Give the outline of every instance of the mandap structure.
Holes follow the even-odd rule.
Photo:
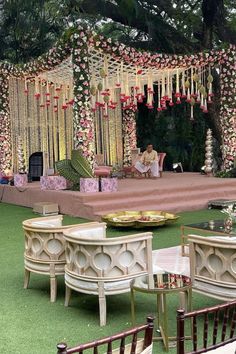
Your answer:
[[[236,47],[189,55],[180,55],[154,54],[137,50],[94,33],[89,29],[82,26],[67,32],[55,46],[37,59],[23,65],[13,65],[4,62],[0,63],[0,170],[16,169],[17,141],[22,140],[24,155],[27,161],[30,154],[36,151],[42,151],[48,154],[50,167],[54,165],[54,161],[70,157],[72,148],[80,149],[93,167],[95,154],[103,154],[106,164],[129,164],[131,157],[130,150],[136,147],[136,131],[135,114],[138,105],[144,98],[148,108],[153,109],[154,95],[158,103],[158,112],[184,100],[189,101],[190,119],[193,119],[194,105],[199,103],[203,112],[207,112],[208,106],[212,101],[212,67],[217,68],[220,74],[221,84],[221,103],[220,116],[223,138],[222,150],[225,170],[233,167],[236,147]]]

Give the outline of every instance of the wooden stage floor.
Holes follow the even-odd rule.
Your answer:
[[[93,220],[99,220],[100,216],[109,212],[123,210],[161,210],[173,212],[196,210],[206,208],[209,200],[216,199],[236,199],[236,180],[228,178],[224,179],[204,176],[198,173],[182,173],[164,172],[162,178],[158,179],[142,179],[128,178],[119,180],[118,185],[118,191],[113,193],[84,193],[66,190],[64,191],[56,191],[52,190],[42,191],[41,192],[39,182],[29,183],[26,187],[18,188],[6,185],[0,185],[0,199],[2,202],[30,207],[37,202],[54,202],[59,204],[60,213],[87,218]]]

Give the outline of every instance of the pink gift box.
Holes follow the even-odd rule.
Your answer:
[[[80,192],[91,193],[100,191],[99,190],[99,180],[96,178],[80,178]]]
[[[64,177],[60,176],[41,176],[40,179],[40,185],[42,190],[63,190],[67,189],[68,185],[67,181]]]
[[[14,186],[17,187],[23,187],[27,185],[28,181],[28,179],[27,174],[15,174],[14,177]]]
[[[101,178],[101,191],[104,192],[116,192],[118,189],[118,179],[116,178]]]

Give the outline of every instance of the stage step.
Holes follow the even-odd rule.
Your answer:
[[[216,190],[224,191],[228,191],[232,192],[232,180],[230,179],[225,181],[225,183],[217,183],[218,179],[215,178],[214,181],[206,186],[204,183],[201,185],[199,184],[185,185],[185,183],[177,186],[166,186],[158,185],[159,180],[155,181],[155,185],[148,185],[144,186],[141,184],[136,184],[137,180],[130,181],[130,183],[133,183],[133,188],[125,190],[122,187],[123,180],[119,181],[119,189],[116,193],[103,192],[102,194],[98,193],[80,193],[79,198],[83,203],[98,202],[102,199],[104,201],[111,201],[120,200],[124,198],[126,199],[130,197],[139,198],[144,196],[145,193],[145,198],[150,196],[152,198],[155,196],[165,195],[165,196],[173,193],[181,195],[198,191],[199,192],[210,191],[214,190],[216,193]],[[150,181],[142,180],[143,183],[147,183]],[[234,182],[233,186],[236,187],[236,183]],[[137,181],[140,182],[140,180]]]
[[[127,210],[161,210],[173,212],[177,212],[191,210],[196,210],[206,208],[210,199],[219,199],[223,198],[228,199],[232,199],[236,198],[236,188],[234,192],[231,186],[216,186],[206,189],[200,188],[202,189],[197,188],[193,190],[185,191],[173,190],[166,193],[162,191],[159,195],[154,190],[152,195],[144,196],[131,196],[128,194],[122,198],[110,200],[106,199],[91,201],[83,203],[88,209],[90,208],[92,214],[99,216],[112,212]]]
[[[155,204],[159,205],[168,203],[173,203],[173,200],[181,201],[182,199],[187,200],[193,201],[198,200],[210,200],[213,193],[215,198],[231,198],[232,192],[232,188],[225,188],[223,189],[219,189],[216,191],[215,189],[204,191],[189,191],[184,193],[178,191],[174,192],[170,192],[167,194],[163,193],[159,194],[154,193],[151,195],[139,197],[141,196],[127,195],[116,199],[105,199],[86,202],[85,201],[84,205],[93,207],[94,209],[105,210],[112,207],[112,210],[120,209],[126,205],[128,206],[140,208],[140,205],[144,206],[150,204]]]
[[[131,210],[162,210],[177,213],[182,211],[195,210],[206,208],[209,200],[218,199],[236,199],[236,179],[223,179],[203,176],[198,173],[189,173],[175,174],[167,171],[161,179],[154,180],[148,179],[124,179],[118,181],[118,192],[110,193],[84,193],[73,191],[40,190],[40,184],[36,182],[28,184],[24,189],[8,186],[0,185],[0,193],[2,202],[31,207],[38,202],[51,202],[59,204],[60,213],[93,220],[97,220],[101,219],[101,215],[116,211]]]

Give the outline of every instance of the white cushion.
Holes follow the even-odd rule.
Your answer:
[[[236,341],[234,341],[234,342],[227,344],[216,349],[207,351],[207,353],[212,354],[235,354],[236,350]]]
[[[208,236],[212,239],[227,241],[236,241],[236,237],[224,236]]]
[[[95,228],[90,228],[92,229],[87,228],[81,229],[80,228],[76,229],[75,230],[70,232],[71,237],[72,236],[76,236],[79,238],[86,238],[99,239],[104,238],[104,227],[97,227]]]
[[[57,226],[62,226],[60,225],[55,225],[54,223],[44,222],[33,222],[32,221],[31,226],[34,226],[40,228],[53,228]]]

